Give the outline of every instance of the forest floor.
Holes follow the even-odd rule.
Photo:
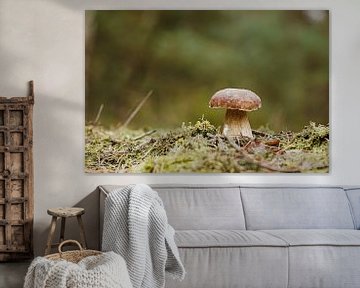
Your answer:
[[[279,173],[329,173],[329,127],[311,122],[299,132],[285,131],[287,132],[276,133],[265,128],[253,130],[254,140],[246,137],[228,138],[220,134],[220,130],[205,119],[201,119],[194,124],[189,123],[172,130],[148,130],[106,129],[101,126],[91,125],[86,125],[85,170],[89,173],[192,173],[240,173],[244,172]]]

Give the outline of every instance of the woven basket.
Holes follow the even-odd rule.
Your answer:
[[[46,256],[44,257],[50,260],[65,260],[70,262],[77,263],[83,259],[89,256],[94,256],[102,254],[100,251],[83,249],[81,245],[78,241],[74,240],[66,240],[61,243],[58,248],[59,253],[55,253]],[[79,250],[69,251],[62,252],[62,246],[69,243],[76,244],[79,248]]]

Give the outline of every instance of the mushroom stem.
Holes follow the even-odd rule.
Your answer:
[[[247,116],[247,112],[242,110],[234,109],[227,109],[226,111],[225,120],[224,124],[222,128],[222,133],[226,136],[234,137],[239,136],[245,136],[251,138],[253,138],[252,130]]]

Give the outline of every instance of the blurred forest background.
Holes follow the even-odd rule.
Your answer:
[[[324,124],[329,123],[329,11],[263,11],[86,11],[86,123],[94,121],[101,105],[104,105],[100,120],[101,124],[108,127],[114,127],[124,122],[149,91],[154,91],[129,126],[134,129],[155,127],[166,128],[180,127],[182,122],[194,122],[203,116],[219,127],[223,121],[225,111],[208,107],[209,98],[218,90],[227,87],[235,87],[251,89],[262,98],[262,109],[249,114],[253,129],[267,125],[274,131],[288,130],[299,131],[311,121]]]

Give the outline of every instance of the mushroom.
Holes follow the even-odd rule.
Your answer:
[[[222,134],[226,136],[234,137],[239,136],[245,136],[251,138],[253,138],[251,127],[247,116],[247,112],[254,111],[261,107],[261,101],[260,97],[250,90],[244,89],[231,88],[227,88],[218,91],[212,96],[209,103],[209,107],[214,108],[226,108],[225,121],[222,127]]]

